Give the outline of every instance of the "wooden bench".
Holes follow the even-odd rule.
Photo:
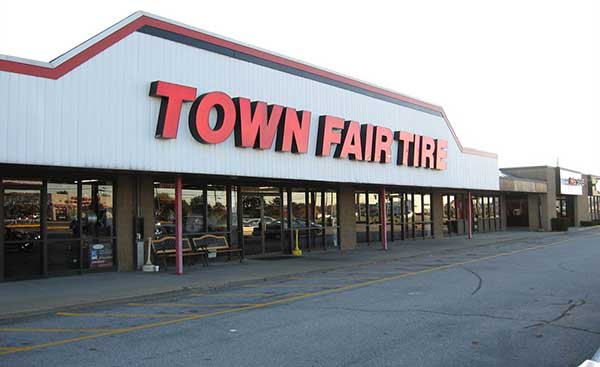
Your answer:
[[[196,238],[192,239],[193,246],[196,251],[205,251],[206,253],[227,254],[228,260],[230,261],[232,257],[232,254],[238,256],[241,264],[244,258],[243,249],[239,248],[231,248],[227,240],[226,236],[222,235],[217,235],[207,234]]]
[[[176,238],[168,236],[156,240],[152,240],[151,246],[155,261],[160,259],[165,269],[168,269],[167,259],[176,257]],[[195,250],[190,244],[189,239],[182,239],[182,256],[185,258],[189,258],[200,257],[202,261],[203,265],[208,265],[208,252],[204,250]]]

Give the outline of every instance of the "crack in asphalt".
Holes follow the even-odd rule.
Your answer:
[[[600,335],[600,331],[593,330],[589,329],[571,326],[564,325],[548,324],[547,323],[548,326],[560,328],[564,329],[568,329],[573,330],[585,332],[597,335]]]
[[[535,324],[524,327],[525,329],[537,326],[547,326],[578,331],[584,332],[596,335],[600,335],[600,331],[584,328],[572,326],[555,324],[553,323],[567,316],[568,312],[576,307],[586,304],[584,300],[581,300],[572,304],[558,317],[550,321],[544,320],[538,320],[524,319],[505,316],[501,316],[489,314],[471,313],[455,313],[422,309],[401,309],[397,310],[383,309],[377,309],[379,310],[361,308],[339,307],[320,307],[318,308],[323,309],[350,311],[374,313],[408,313],[412,312],[434,314],[446,316],[463,317],[475,317],[524,322],[535,322]]]
[[[566,263],[562,262],[558,264],[558,268],[564,271],[573,273],[577,273],[576,271],[571,269],[564,266],[564,264]]]
[[[481,289],[482,285],[482,279],[480,275],[474,271],[470,269],[465,266],[462,266],[462,268],[475,276],[478,280],[478,284],[474,291],[472,291],[471,295],[474,295]]]
[[[490,314],[476,313],[455,313],[423,309],[400,309],[396,310],[390,309],[367,309],[363,308],[343,307],[319,307],[319,309],[350,311],[373,313],[408,313],[413,312],[433,314],[441,315],[445,316],[464,317],[476,317],[496,319],[502,320],[535,322],[540,320],[521,319],[512,317],[504,316],[499,316]]]
[[[578,307],[582,306],[586,304],[586,299],[581,299],[575,302],[571,300],[567,303],[569,305],[566,309],[562,311],[560,315],[551,320],[541,320],[531,325],[526,326],[525,329],[536,327],[541,327],[548,326],[574,330],[581,331],[593,334],[600,335],[600,331],[593,330],[589,329],[572,326],[555,324],[555,322],[559,321],[569,315],[571,311]],[[588,294],[586,294],[587,299]]]
[[[560,320],[565,317],[569,315],[569,312],[573,310],[574,308],[585,305],[586,303],[585,299],[581,299],[576,302],[572,303],[557,317],[545,323],[550,324]]]

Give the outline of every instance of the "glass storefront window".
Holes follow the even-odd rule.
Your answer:
[[[13,182],[9,184],[5,180],[3,194],[4,234],[4,274],[6,278],[22,278],[38,276],[42,274],[42,243],[40,222],[41,218],[41,182],[28,183],[32,186],[23,185],[23,188],[19,188],[20,183]]]
[[[414,212],[415,222],[422,222],[423,220],[422,216],[423,214],[422,199],[422,195],[420,194],[413,194],[413,202]]]
[[[337,192],[325,192],[325,208],[326,214],[325,213],[326,222],[325,220],[327,226],[338,226],[337,209]]]
[[[311,223],[311,225],[322,225],[323,220],[324,216],[324,211],[322,206],[322,202],[323,196],[321,192],[309,192],[310,206],[310,210],[309,212],[310,216],[309,220]]]
[[[82,231],[82,235],[85,239],[81,252],[83,256],[82,263],[83,269],[95,269],[110,268],[114,265],[113,261],[114,255],[114,239],[110,237],[114,236],[113,211],[113,187],[111,182],[91,179],[82,181],[81,217],[80,224]],[[78,250],[80,244],[66,243],[67,258]],[[74,262],[73,257],[70,262]],[[71,263],[70,267],[75,267]]]
[[[292,200],[291,205],[291,212],[292,216],[291,221],[291,228],[307,228],[308,226],[306,221],[307,215],[307,208],[305,191],[292,191],[291,196]]]
[[[41,231],[40,223],[41,219],[41,189],[4,189],[4,210],[5,232],[5,241],[12,241],[40,239]]]
[[[431,196],[428,194],[424,194],[423,197],[423,221],[426,222],[431,222]]]
[[[84,179],[82,186],[82,204],[81,223],[82,235],[87,236],[95,236],[104,237],[113,235],[113,191],[111,182],[92,180],[88,183]]]
[[[364,193],[356,193],[355,196],[355,221],[357,224],[360,223],[365,224],[367,220],[367,216],[366,211],[367,213],[366,202],[366,194]]]
[[[369,218],[369,223],[372,224],[379,224],[381,223],[380,216],[380,209],[379,194],[373,193],[369,193],[368,196]]]
[[[339,247],[339,244],[337,236],[338,232],[338,223],[337,192],[325,192],[324,195],[325,228],[325,247],[331,247],[335,248]]]
[[[239,243],[238,238],[238,194],[237,187],[234,186],[230,188],[231,211],[230,216],[231,231],[230,242],[234,247],[238,247]]]
[[[182,230],[184,235],[190,235],[204,232],[205,220],[205,200],[204,191],[202,187],[187,186],[182,187],[182,208],[183,228]],[[174,190],[172,194],[174,199]],[[174,207],[174,200],[172,206]]]
[[[207,191],[207,226],[208,232],[227,232],[227,194],[225,186],[208,186]]]
[[[80,272],[88,269],[113,268],[114,234],[113,212],[114,208],[113,186],[111,182],[94,179],[82,180],[50,180],[46,182],[39,182],[28,180],[11,180],[3,181],[3,200],[5,235],[6,278],[36,277],[45,274],[59,274],[67,272]],[[46,257],[42,258],[43,247],[47,248]]]
[[[166,236],[175,236],[175,210],[174,206],[175,198],[175,192],[174,185],[170,185],[162,183],[155,183],[154,194],[154,209],[155,231],[155,236],[159,238]]]
[[[456,202],[456,198],[454,195],[450,195],[449,198],[450,198],[449,203],[449,218],[453,220],[458,219],[457,214]]]
[[[450,206],[449,201],[451,200],[451,196],[449,195],[443,195],[442,201],[443,207],[443,213],[442,218],[444,222],[448,221],[449,219],[449,210],[450,212],[449,204]]]
[[[78,212],[78,192],[77,183],[64,183],[48,182],[47,187],[47,238],[50,240],[58,238],[79,238]]]
[[[557,197],[556,202],[556,215],[558,218],[567,217],[567,201],[566,197],[562,196],[561,197]]]
[[[355,194],[355,216],[356,230],[357,242],[361,243],[368,241],[367,230],[367,210],[366,193],[362,192]]]

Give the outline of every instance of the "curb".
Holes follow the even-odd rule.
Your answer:
[[[329,272],[336,270],[361,267],[392,262],[404,259],[410,259],[449,251],[515,243],[530,240],[537,240],[559,235],[559,233],[553,233],[542,237],[522,237],[493,241],[475,245],[465,246],[435,250],[408,256],[398,255],[380,259],[376,259],[357,263],[337,265],[304,271],[238,280],[204,286],[185,286],[133,296],[115,297],[93,301],[61,306],[56,306],[20,312],[10,313],[0,315],[0,324],[5,324],[9,322],[22,321],[50,315],[60,311],[73,311],[88,308],[146,301],[151,300],[155,301],[168,298],[174,298],[188,294],[191,292],[210,291],[220,290],[254,284],[262,282],[277,280],[285,280],[303,275],[309,274]],[[341,251],[353,251],[353,249]]]

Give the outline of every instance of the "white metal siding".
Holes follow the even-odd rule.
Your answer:
[[[250,63],[136,32],[57,80],[0,72],[0,162],[11,163],[228,175],[347,182],[498,190],[497,159],[461,153],[444,120],[440,117]],[[226,142],[217,145],[203,145],[193,139],[186,124],[190,103],[184,105],[177,140],[159,140],[154,138],[160,99],[148,96],[150,84],[155,79],[197,87],[199,94],[214,90],[227,92],[232,97],[240,96],[311,111],[312,115],[309,149],[307,155],[235,148],[232,135]],[[315,156],[318,115],[331,115],[448,140],[448,169],[442,171],[396,166],[395,143],[392,164],[361,162]]]

